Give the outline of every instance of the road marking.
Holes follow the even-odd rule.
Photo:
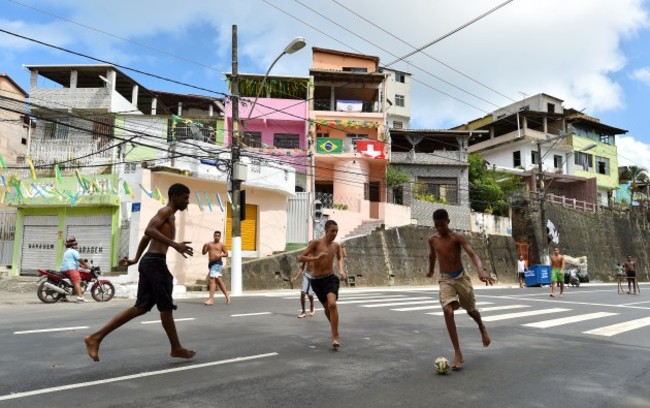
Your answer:
[[[270,312],[259,312],[257,313],[239,314],[234,314],[229,316],[234,317],[240,317],[253,316],[264,315],[268,315],[272,313]]]
[[[481,295],[476,298],[494,298],[504,300],[514,300],[518,302],[523,300],[531,302],[540,302],[558,304],[567,306],[576,305],[599,306],[613,308],[624,308],[644,310],[650,310],[650,306],[627,306],[623,304],[616,304],[600,303],[590,302],[570,301],[565,298],[567,297],[559,298],[553,298],[547,297],[539,299],[530,297],[525,297],[514,295],[503,295],[499,296],[493,295]]]
[[[23,331],[16,331],[12,334],[23,334],[42,333],[51,332],[68,331],[86,329],[90,328],[87,326],[77,326],[75,327],[54,328],[48,329],[27,330]]]
[[[641,302],[626,303],[619,306],[631,306],[641,304],[650,303],[650,301],[639,301]]]
[[[378,293],[363,295],[348,295],[339,293],[339,300],[358,300],[376,298],[382,298],[386,299],[393,298],[405,298],[410,295],[400,294],[388,295],[376,294]],[[281,299],[291,300],[295,300],[298,295],[290,297],[284,297]]]
[[[416,311],[421,310],[434,309],[441,308],[439,301],[435,301],[439,303],[436,305],[420,306],[403,308],[389,309],[392,311]],[[480,305],[493,304],[492,302],[477,302],[476,305]]]
[[[423,300],[419,301],[408,301],[389,303],[377,304],[367,305],[363,305],[360,307],[370,308],[381,307],[402,306],[419,304],[432,303],[439,303],[439,300]]]
[[[184,371],[209,367],[226,364],[235,363],[277,356],[277,352],[268,353],[234,358],[230,359],[192,365],[167,369],[141,373],[99,380],[46,388],[30,391],[9,394],[0,396],[0,401],[16,399],[68,390],[94,386],[135,379]]]
[[[643,327],[650,326],[650,317],[645,317],[647,318],[643,318],[629,321],[608,326],[603,327],[596,329],[583,332],[585,334],[589,334],[602,336],[609,337],[622,333]]]
[[[485,308],[479,308],[479,312],[486,312],[504,310],[514,309],[532,307],[528,305],[506,305],[504,306],[497,306]],[[476,303],[477,306],[481,303]]]
[[[489,321],[487,322],[496,321],[523,317],[562,312],[569,311],[572,309],[556,308],[550,308],[552,309],[532,310],[534,311],[520,312],[510,313],[492,316],[482,317],[482,321]]]
[[[193,318],[176,318],[178,319],[174,319],[174,322],[190,321],[195,320],[197,319]],[[142,324],[150,324],[161,323],[161,320],[153,320],[151,321],[144,321],[140,323]]]
[[[592,313],[580,315],[548,320],[532,323],[522,325],[528,327],[543,328],[547,328],[554,327],[566,324],[585,321],[609,316],[618,315],[618,313],[602,312],[595,312],[597,313]]]
[[[344,304],[348,304],[369,303],[375,303],[384,302],[386,301],[385,297],[380,299],[371,299],[353,300],[349,300],[337,301],[337,305]],[[416,297],[404,298],[405,302],[407,300],[429,300],[432,298],[429,296],[427,297]]]

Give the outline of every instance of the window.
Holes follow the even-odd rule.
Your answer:
[[[562,156],[558,155],[554,155],[554,168],[558,169],[562,168],[563,164]]]
[[[55,118],[50,121],[45,122],[44,129],[44,138],[49,139],[57,139],[62,140],[68,138],[70,122],[68,118]]]
[[[550,113],[555,113],[555,105],[551,103],[547,103],[547,112]]]
[[[578,166],[580,166],[583,171],[589,171],[590,168],[593,168],[593,156],[589,154],[585,153],[577,152],[579,153],[576,153],[574,157],[575,157],[574,163]]]
[[[299,134],[291,134],[275,133],[274,136],[274,147],[278,148],[287,149],[299,149]]]
[[[393,121],[393,129],[403,129],[403,122],[399,121]]]
[[[216,133],[215,128],[216,122],[212,120],[186,119],[178,118],[175,119],[171,118],[168,121],[168,142],[191,139],[211,143],[215,143],[216,139]]]
[[[367,72],[367,68],[357,67],[342,67],[342,71],[345,72]]]
[[[437,201],[449,204],[458,204],[458,183],[456,179],[450,178],[439,178],[417,177],[416,196],[433,196]]]
[[[609,175],[610,173],[609,167],[610,169],[609,159],[604,157],[596,156],[596,172],[599,174],[605,175]]]
[[[516,168],[521,166],[522,165],[521,160],[521,153],[520,151],[517,151],[513,152],[513,167],[515,167]]]
[[[240,141],[243,147],[256,148],[262,148],[261,137],[261,132],[246,132],[241,136]]]
[[[396,93],[395,98],[395,105],[400,107],[404,107],[405,105],[405,99],[404,95],[397,95]]]
[[[396,72],[395,75],[395,82],[404,83],[405,83],[405,74]]]
[[[532,164],[539,165],[540,161],[539,151],[531,151],[531,160]]]

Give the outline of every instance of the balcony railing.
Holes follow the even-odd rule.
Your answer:
[[[360,101],[359,100],[360,104],[356,104],[351,108],[357,110],[339,109],[337,108],[337,102],[332,103],[330,99],[314,99],[314,110],[319,111],[331,111],[352,112],[375,113],[381,112],[378,102],[374,101]],[[342,106],[339,103],[339,108]]]

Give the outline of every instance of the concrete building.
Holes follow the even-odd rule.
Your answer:
[[[26,111],[26,101],[29,95],[8,75],[0,72],[0,152],[7,166],[24,165],[25,156],[32,128],[32,123]]]
[[[391,129],[410,129],[411,111],[411,74],[409,73],[388,68],[381,68],[381,72],[387,74],[386,83],[386,95],[388,104],[387,111],[387,126]]]

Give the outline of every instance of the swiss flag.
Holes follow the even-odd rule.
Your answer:
[[[360,140],[356,142],[356,148],[357,152],[362,154],[365,156],[370,157],[374,159],[385,159],[384,150],[384,143],[382,142],[370,140]]]

